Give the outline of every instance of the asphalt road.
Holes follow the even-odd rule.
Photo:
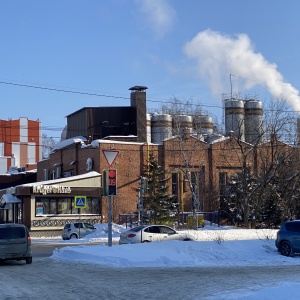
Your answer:
[[[279,285],[283,282],[300,282],[300,266],[286,267],[279,266],[259,267],[236,267],[220,268],[216,267],[194,268],[109,268],[91,264],[53,261],[49,256],[55,248],[62,245],[33,245],[33,264],[27,265],[23,262],[10,261],[0,264],[1,282],[0,280],[1,299],[8,300],[20,299],[25,300],[41,299],[45,300],[52,299],[78,299],[82,300],[89,299],[166,299],[178,300],[187,299],[230,299],[232,294],[239,290],[253,291],[264,285],[271,286]]]

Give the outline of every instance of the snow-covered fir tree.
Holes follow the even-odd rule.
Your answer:
[[[166,178],[166,173],[158,163],[155,159],[153,154],[150,154],[148,166],[148,171],[146,177],[148,180],[148,192],[144,198],[144,207],[147,212],[149,216],[149,222],[156,224],[171,224],[178,219],[178,203],[175,196],[168,193],[168,188],[167,183],[170,178]]]

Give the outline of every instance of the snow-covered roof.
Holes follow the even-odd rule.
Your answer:
[[[88,140],[85,137],[81,136],[76,136],[78,137],[74,137],[60,142],[55,145],[54,150],[55,151],[66,147],[73,144],[79,143],[83,144]]]
[[[143,145],[146,143],[142,142],[130,142],[122,141],[110,140],[96,139],[98,140],[94,140],[91,142],[91,146],[95,147],[99,147],[99,144],[125,144],[129,145],[127,144],[138,145]],[[151,144],[150,142],[149,144]]]
[[[52,185],[70,181],[74,181],[78,180],[91,178],[94,177],[101,176],[101,174],[95,171],[92,171],[84,174],[73,176],[51,180],[44,181],[31,183],[26,184],[22,184],[23,187],[31,187],[43,184],[44,185]]]

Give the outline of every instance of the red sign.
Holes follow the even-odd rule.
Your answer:
[[[109,192],[108,195],[116,195],[117,189],[117,170],[115,169],[110,169],[108,173],[108,188]]]
[[[116,170],[109,170],[108,177],[109,177],[108,180],[108,185],[111,186],[116,186]]]

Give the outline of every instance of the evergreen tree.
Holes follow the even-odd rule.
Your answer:
[[[166,178],[165,172],[155,159],[151,152],[149,159],[148,171],[146,176],[148,180],[148,194],[144,198],[144,207],[149,215],[149,222],[156,224],[169,224],[169,225],[178,219],[178,204],[176,200],[175,196],[168,194],[168,188],[167,183],[170,178]]]

